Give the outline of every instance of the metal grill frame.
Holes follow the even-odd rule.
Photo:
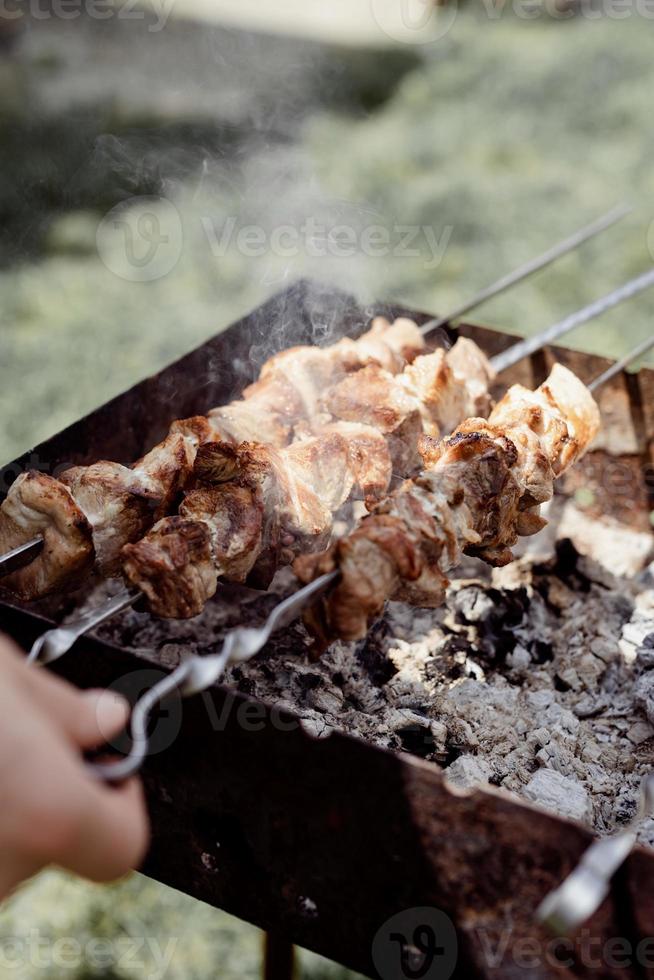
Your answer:
[[[462,793],[447,787],[437,766],[406,754],[389,752],[338,732],[316,740],[296,718],[221,685],[170,710],[169,724],[180,731],[170,747],[150,757],[143,774],[153,826],[153,842],[143,870],[149,876],[368,975],[378,975],[371,957],[372,939],[388,918],[403,909],[431,906],[444,910],[456,924],[460,952],[457,977],[586,976],[595,971],[580,960],[565,970],[551,961],[529,970],[521,953],[525,940],[548,941],[533,919],[539,901],[571,871],[592,837],[587,830],[492,789]],[[161,372],[145,380],[0,470],[0,490],[5,491],[20,472],[37,464],[55,475],[64,467],[104,458],[129,463],[163,436],[173,418],[199,414],[236,396],[257,373],[260,361],[278,348],[361,333],[372,314],[407,314],[424,323],[430,315],[380,304],[363,309],[349,296],[317,283],[299,282]],[[638,441],[639,452],[620,459],[623,483],[620,497],[610,492],[597,505],[634,527],[647,528],[653,503],[654,371],[643,370],[636,376],[617,378],[602,395],[603,407],[621,414]],[[634,944],[654,934],[654,854],[638,849],[615,879],[613,892],[587,927],[594,939],[625,937]],[[55,671],[80,687],[110,686],[122,677],[134,698],[166,668],[152,659],[87,636],[57,666]],[[556,356],[587,380],[600,373],[609,361],[563,349],[545,350],[510,371],[502,382],[540,383]],[[52,621],[53,607],[28,608],[0,599],[0,626],[26,648]],[[491,355],[509,346],[513,338],[482,327],[465,325],[449,333],[471,336]],[[637,976],[628,970],[604,966],[602,976]],[[591,454],[589,465],[602,464],[604,454]]]

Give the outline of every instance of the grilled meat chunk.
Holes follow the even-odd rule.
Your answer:
[[[416,400],[398,383],[398,379],[375,365],[370,365],[346,379],[327,392],[323,400],[324,409],[333,419],[362,424],[376,429],[384,435],[390,450],[393,468],[402,473],[410,473],[418,463],[417,448],[418,439],[423,430],[420,407]]]
[[[448,353],[441,349],[415,358],[399,375],[394,376],[377,365],[371,365],[348,377],[327,391],[322,402],[327,412],[336,419],[364,423],[377,429],[387,437],[395,471],[408,475],[420,464],[417,448],[418,438],[422,432],[436,436],[452,431],[461,420],[472,415],[485,414],[490,410],[489,386],[493,373],[490,363],[472,342],[461,338]],[[471,367],[470,389],[459,373],[465,363]]]
[[[244,391],[244,398],[204,416],[174,422],[166,439],[130,467],[104,461],[85,467],[73,467],[62,476],[61,482],[65,492],[58,497],[63,501],[73,497],[91,528],[99,572],[114,575],[122,547],[141,538],[151,526],[175,508],[190,480],[198,447],[212,440],[235,443],[258,440],[281,448],[293,438],[294,426],[314,415],[317,391],[365,365],[375,362],[389,371],[399,371],[426,346],[415,322],[400,319],[392,325],[379,317],[359,340],[345,339],[327,348],[303,347],[274,356],[263,365],[259,380]],[[39,575],[21,577],[23,597],[36,598],[56,589],[66,578],[62,568],[41,561]],[[73,554],[62,549],[60,560],[70,559],[72,576],[77,569]],[[39,513],[48,514],[51,486],[43,487],[47,497]],[[371,476],[371,493],[380,491],[378,476]],[[17,578],[7,577],[4,584],[11,589]],[[53,571],[53,583],[47,582],[46,567]],[[39,591],[29,592],[29,582]]]
[[[420,407],[425,433],[436,436],[448,434],[464,419],[471,417],[487,416],[492,406],[488,388],[496,375],[489,361],[476,344],[466,338],[459,338],[449,352],[440,349],[416,358],[403,372],[402,380],[407,390],[417,401]]]
[[[192,472],[198,445],[212,434],[212,428],[204,418],[176,421],[168,437],[130,467],[107,461],[71,468],[61,475],[61,482],[67,486],[91,525],[98,570],[105,575],[115,574],[120,569],[121,551],[125,544],[139,539],[163,514],[168,513],[179,498]]]
[[[218,576],[237,582],[248,580],[263,587],[268,585],[278,567],[291,562],[300,553],[324,548],[329,543],[334,515],[356,487],[361,494],[373,499],[388,489],[391,476],[391,462],[386,442],[380,432],[360,424],[331,424],[279,451],[253,442],[235,447],[228,443],[205,444],[198,451],[195,463],[196,488],[188,493],[179,509],[184,523],[175,518],[162,519],[142,541],[123,548],[125,576],[148,595],[150,609],[158,615],[172,618],[198,614],[216,589]],[[185,535],[199,536],[198,525],[206,527],[211,545],[215,576],[198,576],[192,565],[198,558],[190,548],[185,551],[178,542]],[[174,602],[175,584],[171,581],[162,582],[166,574],[177,583],[187,575],[180,590],[180,602]],[[158,558],[157,549],[165,553]]]
[[[218,576],[241,583],[251,573],[259,584],[268,584],[279,564],[287,564],[305,548],[325,548],[332,528],[332,514],[349,495],[352,484],[347,441],[336,432],[325,439],[306,439],[281,451],[249,442],[235,448],[229,444],[207,444],[199,450],[196,465],[198,488],[189,492],[180,508],[181,518],[163,518],[140,542],[124,547],[124,572],[128,579],[144,591],[154,614],[169,618],[197,615],[217,588]],[[196,554],[178,544],[187,534],[199,538],[201,527],[210,546],[213,575],[198,576],[195,568]],[[169,537],[174,536],[175,562],[170,561]],[[182,598],[179,603],[174,598],[177,587]]]
[[[347,447],[347,452],[352,487],[367,501],[373,501],[381,497],[388,491],[393,473],[393,461],[388,441],[380,431],[371,426],[355,422],[341,421],[327,424],[315,430],[315,437],[329,437],[332,433],[345,440]]]
[[[588,389],[567,369],[557,364],[544,384],[534,391],[515,385],[491,413],[489,420],[471,418],[457,428],[453,435],[440,442],[428,437],[422,440],[423,471],[376,505],[352,535],[335,543],[326,555],[302,555],[294,564],[300,581],[309,582],[325,571],[339,569],[342,575],[332,591],[315,603],[306,620],[321,648],[338,636],[349,640],[363,637],[389,597],[427,606],[441,604],[448,583],[447,573],[465,553],[477,555],[493,565],[503,565],[512,559],[511,549],[520,534],[533,534],[545,524],[538,512],[539,503],[552,497],[554,480],[583,454],[599,429],[599,411]]]
[[[30,471],[16,478],[0,508],[0,550],[5,553],[38,536],[44,537],[44,547],[40,555],[27,566],[14,572],[0,580],[0,588],[7,589],[20,599],[29,601],[36,596],[45,596],[72,582],[79,574],[88,569],[93,559],[92,529],[82,510],[77,504],[68,488],[53,478],[37,471]]]
[[[441,405],[437,393],[441,385],[456,386],[444,351],[418,357],[397,376],[375,363],[351,374],[323,394],[314,376],[310,391],[314,400],[307,409],[314,421],[295,428],[296,441],[280,450],[248,442],[235,447],[227,443],[209,443],[199,447],[195,463],[196,482],[207,490],[231,482],[257,490],[246,506],[264,513],[256,545],[244,531],[250,526],[251,515],[234,506],[234,499],[222,491],[209,493],[201,518],[215,531],[217,524],[227,524],[233,539],[230,550],[213,549],[219,576],[234,581],[247,581],[262,587],[267,586],[279,566],[290,563],[298,554],[317,552],[329,543],[336,511],[355,491],[371,505],[388,492],[393,473],[405,476],[419,467],[419,442],[425,430],[438,433]],[[137,568],[135,556],[140,554],[138,545],[124,551],[131,559],[124,569],[132,582],[138,585],[145,561],[153,554],[149,544]],[[180,613],[169,601],[172,589],[165,588],[166,602],[150,601],[150,608],[160,615],[174,616]],[[189,492],[179,513],[187,518],[195,508],[195,491]],[[199,593],[192,609],[199,610],[208,597]],[[163,526],[157,524],[153,538],[158,537]]]
[[[201,521],[187,520],[179,515],[160,520],[144,539],[135,544],[124,546],[125,561],[124,570],[128,579],[137,584],[151,604],[153,609],[163,615],[167,609],[174,609],[177,618],[188,618],[197,614],[208,597],[216,592],[217,584],[217,573],[213,557],[211,535],[208,525]],[[203,602],[199,605],[200,597],[205,597]]]
[[[391,324],[383,318],[375,318],[369,331],[356,340],[345,338],[327,347],[304,346],[287,349],[269,358],[262,367],[259,379],[244,390],[243,399],[210,412],[210,419],[216,430],[216,439],[233,442],[256,441],[279,447],[289,442],[295,425],[304,419],[312,419],[318,412],[321,393],[348,375],[368,365],[376,365],[392,374],[398,373],[426,347],[416,323],[403,317]]]
[[[73,498],[91,526],[96,559],[99,569],[109,574],[114,570],[123,545],[140,537],[151,524],[159,504],[157,493],[149,481],[144,481],[133,470],[115,463],[102,461],[87,467],[73,467],[61,475],[61,482],[70,489]]]

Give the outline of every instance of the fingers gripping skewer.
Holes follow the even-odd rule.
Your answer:
[[[620,205],[587,226],[581,229],[551,248],[541,255],[526,263],[479,292],[474,297],[446,315],[430,320],[421,327],[423,334],[427,334],[458,319],[492,298],[506,291],[575,249],[584,243],[615,224],[632,211],[630,206]]]

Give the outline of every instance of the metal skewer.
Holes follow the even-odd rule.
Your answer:
[[[588,385],[589,390],[593,391],[600,387],[622,371],[633,362],[637,360],[654,346],[654,337],[650,337],[645,340],[634,348],[626,355],[612,365],[604,372]]]
[[[42,537],[37,537],[25,543],[0,556],[0,578],[23,567],[28,564],[38,556],[43,549],[44,542]]]
[[[183,697],[199,693],[215,684],[230,663],[247,660],[260,651],[274,632],[293,621],[314,598],[336,581],[340,573],[336,571],[322,576],[296,592],[276,606],[261,628],[237,627],[228,633],[219,654],[191,657],[157,684],[138,701],[132,712],[131,732],[133,745],[129,755],[118,763],[96,764],[91,767],[93,774],[107,781],[120,781],[137,772],[147,755],[148,745],[147,725],[153,708],[169,695],[176,692]],[[97,611],[86,615],[75,622],[48,632],[34,644],[28,659],[49,662],[63,655],[81,635],[135,602],[140,597],[136,591],[124,590]],[[576,895],[582,886],[590,889],[584,908],[599,894],[595,861],[591,854],[589,862],[593,869],[593,879],[588,884],[586,870],[566,892],[561,900],[551,898],[551,915],[569,915],[570,894]],[[654,335],[635,348],[615,366],[602,374],[588,386],[594,390],[624,367],[654,346]],[[608,880],[634,844],[625,840],[615,847],[612,865],[602,850],[602,862],[606,861]],[[654,796],[654,775],[648,791]]]
[[[220,653],[202,656],[196,655],[192,656],[154,686],[138,700],[132,712],[130,730],[132,745],[130,752],[124,759],[114,763],[90,764],[90,771],[98,778],[108,782],[119,782],[138,772],[147,756],[149,743],[148,722],[153,709],[167,697],[176,692],[182,697],[188,697],[203,692],[217,682],[230,664],[250,659],[263,648],[272,634],[295,620],[306,606],[337,579],[341,573],[336,571],[321,576],[278,604],[261,628],[237,627],[227,634]]]
[[[492,359],[491,363],[498,373],[504,370],[579,326],[597,317],[654,285],[654,269],[650,269],[580,310],[573,313],[530,338],[526,338]],[[631,352],[626,358],[631,359],[635,352]]]
[[[141,597],[141,592],[131,589],[123,589],[99,607],[84,614],[69,623],[47,631],[35,641],[27,658],[28,663],[39,662],[45,665],[57,660],[71,648],[79,638],[136,603]]]
[[[67,652],[81,636],[133,605],[141,598],[141,592],[133,589],[124,589],[97,609],[83,615],[77,619],[61,626],[47,631],[35,642],[27,658],[29,662],[51,663]],[[594,390],[614,376],[626,366],[641,356],[654,346],[654,335],[637,346],[618,362],[589,384],[590,390]],[[303,590],[296,594],[301,597]]]
[[[638,829],[642,821],[654,812],[654,772],[643,779],[637,815],[628,828],[612,836],[594,841],[586,851],[575,869],[556,890],[547,895],[537,910],[537,917],[554,935],[563,935],[573,932],[592,916],[599,908],[609,893],[612,879],[632,851],[637,841]]]
[[[438,328],[451,323],[490,299],[506,291],[555,261],[616,223],[632,211],[632,207],[624,204],[614,208],[604,215],[551,248],[541,255],[526,263],[479,292],[474,297],[446,315],[430,320],[421,327],[422,334],[426,334]]]
[[[612,209],[604,215],[551,248],[540,256],[522,266],[479,293],[463,306],[448,316],[429,321],[420,328],[422,333],[426,334],[475,308],[488,299],[505,291],[579,246],[614,225],[633,210],[631,206],[623,204]],[[0,578],[27,565],[40,554],[43,546],[43,538],[37,537],[0,557]],[[528,343],[536,345],[528,351],[519,354],[512,360],[498,367],[501,361],[509,357],[511,352],[528,342],[523,341],[490,361],[497,372],[519,360],[527,354],[551,341],[553,327],[532,338]],[[559,336],[571,329],[577,324],[572,324],[554,335]]]

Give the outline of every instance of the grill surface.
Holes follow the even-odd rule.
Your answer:
[[[590,834],[579,826],[543,813],[492,790],[457,793],[446,787],[437,767],[408,755],[394,754],[336,732],[319,741],[304,731],[298,719],[218,686],[209,693],[181,705],[172,703],[158,720],[155,740],[160,749],[149,761],[144,774],[155,836],[143,871],[153,877],[369,975],[377,975],[372,956],[373,938],[395,912],[429,906],[444,910],[453,920],[459,935],[459,976],[586,976],[598,972],[583,955],[563,969],[549,956],[534,971],[524,954],[525,939],[547,943],[532,917],[541,898],[564,878],[590,841]],[[362,331],[372,313],[408,313],[422,323],[429,316],[382,306],[362,310],[347,296],[313,284],[299,283],[156,376],[149,378],[0,471],[0,492],[24,469],[36,466],[55,474],[68,465],[106,458],[128,463],[163,436],[171,419],[200,413],[237,395],[271,352],[297,343],[322,342]],[[644,370],[627,381],[618,379],[602,393],[602,409],[610,424],[612,442],[631,451],[620,456],[592,453],[567,484],[568,491],[586,480],[595,488],[596,508],[634,527],[647,528],[652,504],[652,438],[654,434],[654,372]],[[613,893],[587,928],[594,939],[624,937],[635,945],[654,932],[654,854],[636,851],[615,880]],[[57,667],[58,672],[82,687],[117,684],[134,698],[162,674],[163,665],[111,644],[86,637]],[[26,647],[53,618],[61,618],[66,606],[28,609],[0,601],[0,624]],[[503,379],[538,385],[556,355],[547,350],[515,368]],[[588,381],[607,366],[606,360],[558,349],[556,356]],[[492,354],[510,345],[511,337],[468,324],[460,329]],[[643,974],[605,964],[602,975],[625,977]]]

